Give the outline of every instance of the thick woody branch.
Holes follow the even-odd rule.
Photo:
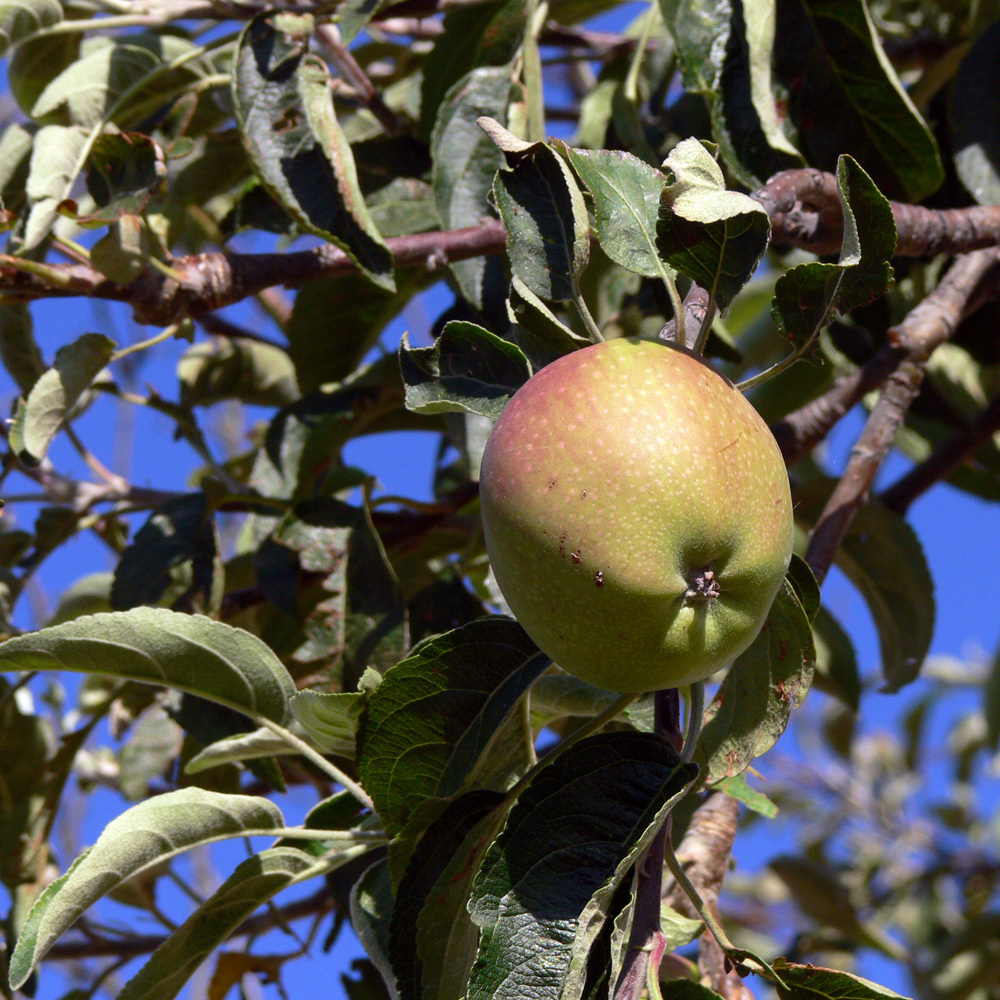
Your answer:
[[[275,286],[297,287],[312,280],[357,271],[347,254],[328,243],[315,249],[290,253],[247,254],[218,252],[176,258],[169,263],[179,281],[149,267],[129,285],[116,284],[93,268],[83,264],[49,265],[47,277],[23,270],[18,259],[0,254],[0,292],[9,300],[28,301],[39,298],[83,296],[130,303],[137,322],[162,326],[226,306]],[[501,222],[490,219],[479,226],[398,237],[387,240],[396,268],[415,267],[438,269],[451,262],[501,251],[506,237]]]
[[[694,813],[676,854],[686,874],[711,912],[718,918],[718,898],[728,869],[733,844],[736,836],[739,805],[737,800],[721,792],[712,792]],[[699,966],[703,975],[708,977],[711,987],[728,1000],[752,1000],[752,995],[734,969],[727,970],[725,956],[715,938],[706,930],[699,939]],[[698,914],[681,887],[671,880],[665,887],[664,899],[672,908],[693,919],[698,919]]]
[[[752,195],[766,210],[771,220],[773,243],[790,245],[821,254],[834,254],[840,251],[843,232],[842,213],[835,175],[807,168],[784,171],[776,175]],[[897,256],[929,258],[939,253],[958,254],[1000,244],[1000,206],[977,206],[966,208],[940,210],[896,202],[890,202],[897,230]]]
[[[883,382],[881,396],[872,411],[854,448],[846,470],[833,492],[813,531],[806,557],[818,580],[822,582],[855,514],[866,501],[873,480],[922,384],[926,362],[933,350],[951,336],[983,283],[989,281],[1000,264],[1000,250],[993,248],[971,253],[957,260],[939,286],[910,313],[900,325],[889,332],[890,342],[906,350],[906,357]]]

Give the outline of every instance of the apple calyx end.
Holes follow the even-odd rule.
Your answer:
[[[718,580],[716,579],[714,569],[710,566],[705,566],[692,571],[688,578],[688,586],[684,594],[685,603],[704,603],[719,597],[721,592]]]

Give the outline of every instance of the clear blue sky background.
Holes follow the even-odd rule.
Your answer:
[[[981,656],[996,646],[1000,625],[995,594],[1000,593],[1000,563],[995,557],[1000,521],[998,509],[947,487],[939,487],[914,505],[909,518],[924,544],[937,587],[938,614],[932,653],[962,657]],[[81,438],[109,467],[139,485],[182,490],[199,460],[185,443],[173,441],[171,423],[158,414],[134,408],[131,429],[121,416],[126,404],[101,397],[76,425]],[[854,638],[863,675],[871,682],[863,699],[860,722],[863,732],[892,727],[925,686],[919,681],[897,696],[878,695],[879,655],[875,632],[863,602],[836,571],[824,587],[824,601]],[[376,474],[387,493],[428,497],[436,439],[430,435],[395,434],[354,442],[348,447],[348,460]],[[123,307],[74,301],[40,303],[34,310],[37,337],[48,361],[59,346],[88,331],[101,331],[123,344],[148,337],[152,331],[134,326]],[[62,547],[38,575],[42,590],[22,599],[15,619],[22,628],[36,627],[59,593],[80,576],[113,567],[112,555],[94,538],[86,534]],[[291,999],[314,995],[318,986],[326,1000],[342,1000],[339,974],[361,950],[348,927],[331,956],[318,955],[288,965],[284,984]],[[790,845],[794,831],[781,820],[757,823],[736,841],[738,867],[753,872]],[[173,341],[141,356],[138,385],[149,383],[169,398],[176,394],[175,363],[186,345]],[[388,331],[384,342],[392,348],[406,328],[417,342],[426,342],[428,325],[446,300],[439,288],[423,305],[414,305]],[[115,794],[99,792],[89,798],[89,812],[79,818],[78,842],[91,844],[105,824],[126,806]],[[832,469],[840,469],[864,419],[856,412],[838,427],[827,444]],[[943,743],[953,713],[974,708],[972,697],[954,699],[932,718],[932,736]],[[58,468],[89,479],[87,471],[66,440],[59,439],[51,452]],[[265,317],[250,304],[240,304],[226,314],[252,330],[274,335]],[[313,802],[307,789],[298,789],[281,802],[289,822],[297,822]],[[861,970],[889,986],[906,989],[876,956],[866,953]],[[146,932],[158,932],[159,926],[138,911],[115,908],[104,913]],[[214,853],[222,878],[243,857],[241,846],[230,846]],[[65,991],[67,983],[48,969],[38,1000],[53,1000]],[[10,521],[29,528],[37,510],[36,504],[19,503],[7,508]],[[7,480],[5,495],[38,492],[34,484],[16,473]],[[0,404],[7,410],[17,391],[4,372],[0,377]],[[186,913],[184,900],[167,892],[162,905],[175,918]],[[773,753],[799,756],[803,752],[791,732]],[[275,932],[266,943],[271,951],[291,951],[295,942]],[[893,480],[907,466],[902,458],[891,459],[882,482]],[[596,26],[616,30],[624,22],[620,13]],[[814,694],[803,711],[814,714],[823,696]],[[774,766],[769,756],[759,763],[765,777]],[[218,415],[210,411],[204,423],[209,426]],[[67,688],[75,689],[76,679],[66,677]]]

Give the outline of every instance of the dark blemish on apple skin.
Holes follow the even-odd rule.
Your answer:
[[[570,554],[570,557],[574,565],[579,565],[581,561],[580,550],[578,549]]]
[[[559,545],[559,554],[561,558],[565,558],[565,544],[567,536],[567,532],[564,531],[560,536]]]
[[[581,492],[580,497],[582,500],[586,499],[588,494],[588,490],[584,488]]]
[[[597,587],[604,587],[604,582],[603,571],[598,570],[595,574],[595,583]]]
[[[554,488],[557,482],[557,476],[553,476],[548,480],[547,490],[550,490]]]

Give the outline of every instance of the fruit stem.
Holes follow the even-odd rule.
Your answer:
[[[686,333],[686,317],[683,303],[679,294],[673,272],[666,270],[661,274],[674,314],[675,329],[674,334],[674,342],[683,346],[687,346]]]
[[[703,319],[693,349],[699,355],[703,354],[709,337],[717,310],[717,302],[713,295],[709,301],[704,318]]]
[[[693,758],[702,727],[704,711],[705,693],[704,682],[700,681],[692,684],[688,689],[687,708],[687,715],[684,742],[681,752],[681,759],[683,763],[689,763]]]

